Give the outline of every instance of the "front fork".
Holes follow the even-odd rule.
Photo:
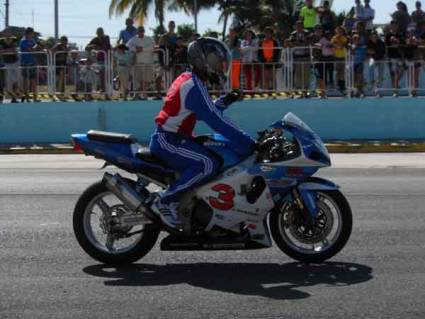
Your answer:
[[[310,190],[305,190],[297,188],[292,189],[292,196],[296,207],[305,219],[307,226],[313,227],[314,221],[317,216],[318,208],[316,203],[315,196],[314,192]]]

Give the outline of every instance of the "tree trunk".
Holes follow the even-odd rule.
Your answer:
[[[228,18],[228,14],[226,13],[224,17],[223,27],[222,38],[223,42],[225,40],[227,27]]]

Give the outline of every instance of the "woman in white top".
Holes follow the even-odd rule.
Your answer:
[[[258,61],[258,43],[255,38],[255,33],[251,30],[247,30],[244,34],[244,39],[241,43],[241,59],[243,67],[243,72],[246,82],[246,90],[253,91],[253,74],[255,81],[255,87],[259,87],[258,86],[260,79],[260,75]]]

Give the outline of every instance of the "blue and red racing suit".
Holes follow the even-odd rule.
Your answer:
[[[161,201],[165,204],[178,201],[181,195],[189,189],[204,182],[213,176],[219,173],[220,165],[220,160],[207,149],[193,141],[193,131],[197,120],[203,121],[211,128],[228,139],[233,150],[242,156],[247,156],[252,153],[255,142],[250,136],[243,132],[221,114],[227,106],[222,98],[213,102],[204,83],[194,73],[186,72],[179,76],[173,83],[168,92],[162,109],[155,119],[157,130],[151,137],[150,148],[151,152],[163,162],[180,173],[180,177],[164,194]]]

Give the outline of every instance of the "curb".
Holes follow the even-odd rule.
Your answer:
[[[325,143],[330,153],[408,153],[425,152],[425,141],[419,141],[415,142],[409,141],[353,141],[349,142],[345,141],[333,141],[331,142]],[[0,155],[11,154],[9,155],[18,154],[76,154],[71,144],[35,144],[31,145],[0,145]]]

